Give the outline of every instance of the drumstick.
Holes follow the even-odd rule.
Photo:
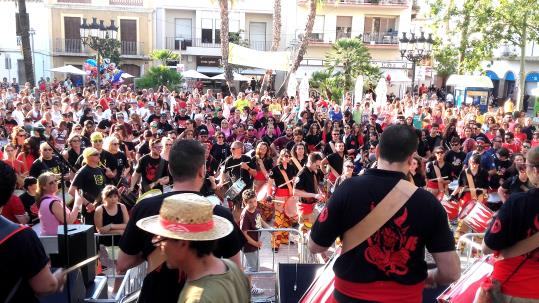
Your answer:
[[[241,166],[243,162],[242,163],[228,167],[229,168],[224,167],[226,168],[224,169],[231,169],[235,167]]]
[[[288,184],[293,182],[294,179],[290,180],[289,181],[282,184],[277,187],[280,188]]]
[[[427,179],[427,181],[437,181],[438,179],[439,178],[435,178],[431,179]],[[441,177],[441,179],[446,179],[449,177],[447,176],[443,176],[445,177]]]

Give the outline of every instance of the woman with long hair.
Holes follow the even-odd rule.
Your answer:
[[[40,139],[36,137],[31,137],[27,139],[26,139],[23,145],[22,151],[17,155],[17,160],[21,161],[25,164],[28,171],[31,167],[34,161],[40,157],[40,148],[39,150],[40,143]]]
[[[343,166],[342,173],[336,180],[334,185],[331,191],[334,192],[339,186],[341,184],[347,179],[351,178],[353,175],[353,173],[355,166],[352,160],[348,159],[343,162]]]
[[[38,212],[42,229],[41,231],[41,235],[46,236],[53,236],[57,235],[58,226],[64,223],[64,211],[62,207],[62,203],[56,195],[58,188],[58,181],[55,175],[50,172],[42,173],[38,178],[38,186],[36,198],[39,210]],[[66,216],[66,222],[69,224],[73,224],[77,218],[82,206],[82,199],[76,200],[72,210],[65,208]]]
[[[254,178],[254,186],[255,192],[259,193],[258,192],[262,186],[266,183],[268,178],[269,172],[273,166],[273,160],[270,156],[270,150],[269,145],[265,142],[259,142],[256,147],[255,152],[253,159],[255,163],[257,172]]]
[[[305,138],[305,141],[307,145],[308,151],[311,152],[316,151],[319,146],[319,144],[322,140],[322,134],[320,125],[316,122],[315,122],[310,125],[309,129]]]
[[[17,153],[22,150],[26,137],[27,139],[27,134],[25,130],[22,126],[14,126],[11,132],[10,138],[11,138],[10,142],[15,145],[16,149],[17,149]]]
[[[293,183],[295,176],[293,165],[290,165],[291,153],[285,148],[280,151],[276,166],[274,166],[269,174],[268,186],[268,190],[272,193],[275,211],[274,228],[289,228],[294,218],[290,218],[285,212],[286,204],[287,200],[292,196]],[[289,237],[288,232],[277,232],[272,234],[272,249],[277,253],[281,244],[289,244]]]
[[[302,142],[301,142],[294,145],[291,152],[292,157],[291,158],[291,164],[293,164],[295,171],[296,176],[298,172],[304,167],[307,162],[307,153],[308,155],[307,149],[304,143]]]
[[[426,178],[422,165],[422,158],[416,155],[412,158],[412,161],[408,175],[408,180],[418,187],[424,187],[426,184]]]
[[[73,168],[78,159],[81,155],[83,151],[83,149],[81,146],[81,136],[73,132],[67,140],[68,144],[68,148],[62,152],[62,157],[66,160]]]
[[[120,147],[120,140],[114,136],[110,136],[105,139],[103,145],[103,149],[109,152],[116,160],[117,164],[116,175],[113,179],[113,184],[118,184],[121,178],[128,175],[130,170],[130,166],[127,157]]]
[[[16,174],[17,178],[17,182],[16,186],[19,190],[23,186],[25,177],[28,176],[28,169],[25,164],[25,163],[21,161],[16,159],[16,154],[17,150],[14,144],[10,143],[4,146],[4,155],[3,162],[4,162],[13,168]]]

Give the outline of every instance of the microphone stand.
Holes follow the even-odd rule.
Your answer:
[[[65,160],[61,154],[53,145],[50,141],[46,141],[49,146],[50,146],[54,153],[59,159],[60,168],[61,184],[63,216],[64,218],[63,223],[64,231],[63,236],[64,234],[64,245],[63,249],[66,257],[64,266],[67,268],[69,264],[68,265],[69,257],[68,233],[67,216],[66,207],[64,178],[65,176],[65,168],[70,169],[75,172],[77,171]],[[71,300],[70,282],[69,277],[66,277],[66,293],[68,300],[66,301],[70,302]]]

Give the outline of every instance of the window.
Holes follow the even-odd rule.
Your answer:
[[[202,43],[213,43],[213,20],[211,19],[202,19],[201,33]]]
[[[215,32],[214,34],[215,38],[214,40],[216,44],[220,44],[221,42],[220,31],[221,21],[220,19],[216,19],[214,20],[215,24]],[[229,21],[230,23],[230,20]]]
[[[397,26],[397,17],[388,16],[390,17],[365,17],[365,24],[364,33],[398,33]]]
[[[176,50],[180,49],[185,50],[187,46],[192,46],[192,19],[188,18],[175,18],[175,48]]]
[[[343,38],[351,38],[352,21],[352,17],[350,16],[337,16],[336,31],[336,38],[337,40]]]
[[[322,42],[324,39],[324,30],[325,16],[321,15],[316,15],[315,20],[311,36],[312,41]]]
[[[64,17],[64,33],[65,39],[64,43],[65,49],[64,47],[65,52],[72,53],[80,53],[82,48],[81,46],[80,27],[81,22],[80,17]]]

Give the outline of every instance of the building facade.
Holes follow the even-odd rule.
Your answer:
[[[0,20],[4,20],[0,37],[0,78],[9,78],[10,82],[14,77],[18,83],[22,83],[26,82],[21,44],[20,38],[17,34],[17,29],[16,16],[18,13],[17,1],[0,1]],[[49,31],[50,17],[47,11],[46,4],[41,0],[28,0],[26,3],[27,12],[30,16],[30,40],[33,50],[32,54],[34,65],[34,78],[38,81],[42,78],[50,77],[52,73],[48,72],[52,65],[52,59],[50,49]]]
[[[137,77],[143,74],[150,65],[149,53],[153,48],[153,2],[149,0],[48,0],[49,11],[51,22],[49,29],[49,36],[51,40],[51,47],[53,66],[58,67],[69,64],[82,69],[84,62],[89,58],[95,58],[96,52],[82,43],[80,26],[84,19],[87,19],[87,23],[91,23],[94,17],[104,21],[107,27],[113,21],[118,28],[117,38],[120,42],[120,67],[126,72]]]

